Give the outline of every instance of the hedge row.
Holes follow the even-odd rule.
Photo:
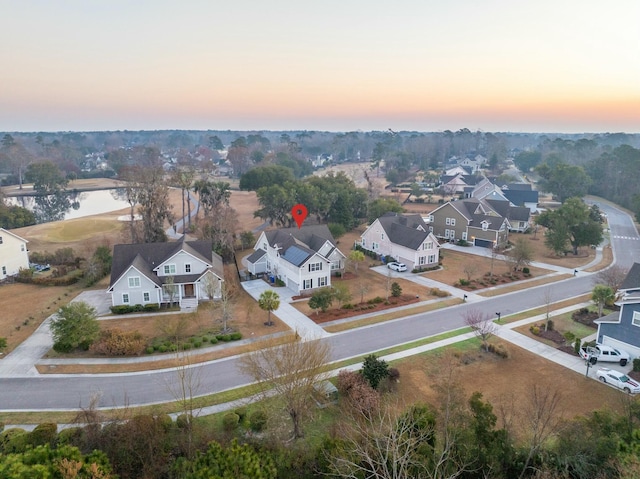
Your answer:
[[[137,312],[156,312],[160,310],[160,306],[155,303],[151,303],[144,305],[139,304],[133,305],[121,305],[111,306],[110,309],[113,314],[125,314]]]

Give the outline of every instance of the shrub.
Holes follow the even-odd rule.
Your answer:
[[[354,305],[350,303],[347,303],[342,306],[342,309],[349,310],[353,309],[354,307]]]
[[[137,331],[130,331],[126,332],[116,328],[102,331],[97,341],[93,344],[91,348],[94,352],[108,356],[122,356],[139,355],[143,352],[145,345],[143,335]]]
[[[575,334],[570,331],[566,331],[563,336],[568,343],[572,343],[573,342],[575,338]]]
[[[188,428],[191,423],[193,419],[191,415],[187,414],[180,414],[176,419],[176,426],[181,429],[183,429]]]
[[[232,339],[231,338],[230,334],[220,334],[215,337],[220,341],[227,342],[228,342]]]
[[[114,305],[116,306],[111,306],[110,309],[113,314],[126,314],[132,312],[132,308],[128,305]]]
[[[392,296],[397,298],[398,297],[402,294],[402,289],[400,285],[396,282],[393,282],[391,286],[391,294]]]
[[[530,274],[530,269],[527,267],[523,267],[522,272],[525,274]]]
[[[637,358],[633,359],[633,371],[636,372],[640,371],[640,358]]]
[[[155,352],[155,348],[153,346],[149,346],[145,349],[145,353],[148,354],[153,354]]]
[[[371,305],[382,303],[386,300],[385,299],[379,296],[377,296],[373,298],[368,300],[367,303]]]
[[[198,340],[193,342],[193,347],[196,348],[200,348],[202,345],[202,341],[200,340]]]
[[[19,428],[11,428],[0,433],[0,452],[5,454],[16,453],[20,453],[25,451],[28,445],[29,433],[23,429]]]
[[[0,351],[4,350],[7,346],[7,339],[4,337],[0,337]]]
[[[154,303],[144,304],[144,311],[147,312],[154,312],[159,311],[160,307],[159,304]]]
[[[48,444],[51,445],[53,444],[56,438],[57,434],[57,424],[53,423],[42,423],[35,427],[29,435],[29,444],[32,446],[36,446]]]
[[[535,325],[534,325],[530,327],[530,330],[532,334],[536,335],[536,336],[540,334],[540,330],[539,326]]]
[[[240,422],[244,421],[247,416],[247,408],[245,407],[238,407],[240,408],[236,408],[233,412],[238,415],[239,419]]]
[[[235,413],[231,412],[224,415],[222,421],[223,428],[225,432],[230,432],[234,431],[238,427],[240,419],[239,415]]]
[[[249,416],[249,426],[251,430],[255,432],[259,432],[263,431],[266,425],[267,421],[267,416],[265,412],[261,410],[257,410],[252,412]]]
[[[468,286],[470,285],[470,281],[466,279],[462,278],[458,280],[458,285],[463,286]]]
[[[58,434],[56,440],[57,445],[73,445],[82,444],[84,441],[85,429],[81,427],[71,427],[61,430]]]
[[[508,351],[503,345],[499,345],[489,344],[488,348],[489,352],[493,353],[502,358],[506,359],[509,355]]]
[[[242,334],[239,332],[234,332],[229,335],[231,341],[234,341],[242,339]]]
[[[215,336],[210,338],[210,343],[213,344],[217,344],[218,342],[217,336],[216,338]]]
[[[370,354],[364,359],[361,371],[362,375],[373,389],[377,389],[380,382],[388,376],[388,371],[389,367],[387,362],[378,358],[375,354]]]
[[[554,325],[553,321],[549,319],[548,321],[547,319],[547,326],[546,326],[548,331],[553,331],[554,329]]]
[[[388,379],[391,381],[395,382],[399,381],[400,375],[400,373],[398,369],[393,367],[388,369]]]
[[[581,340],[580,338],[576,338],[574,344],[574,352],[577,354],[579,354],[581,347]]]
[[[379,407],[380,397],[378,393],[370,386],[362,375],[356,372],[343,370],[338,374],[337,385],[340,397],[346,401],[346,404],[367,415],[371,413]]]

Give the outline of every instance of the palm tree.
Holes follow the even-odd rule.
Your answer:
[[[264,324],[272,327],[273,323],[271,320],[271,311],[277,310],[280,304],[280,300],[279,296],[275,291],[271,290],[265,290],[260,296],[258,300],[258,304],[261,309],[268,312],[268,321]]]

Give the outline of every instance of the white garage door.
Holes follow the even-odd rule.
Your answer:
[[[604,335],[602,340],[602,344],[618,349],[624,350],[626,352],[631,356],[631,361],[635,358],[640,357],[640,348],[633,346],[616,339],[611,338],[605,335]]]

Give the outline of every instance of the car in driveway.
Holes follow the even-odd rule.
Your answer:
[[[396,271],[401,272],[407,271],[407,267],[405,264],[397,262],[389,262],[387,265],[388,268]]]
[[[609,368],[599,368],[596,374],[599,380],[604,383],[612,385],[629,393],[640,393],[640,384],[627,376],[626,374]]]

